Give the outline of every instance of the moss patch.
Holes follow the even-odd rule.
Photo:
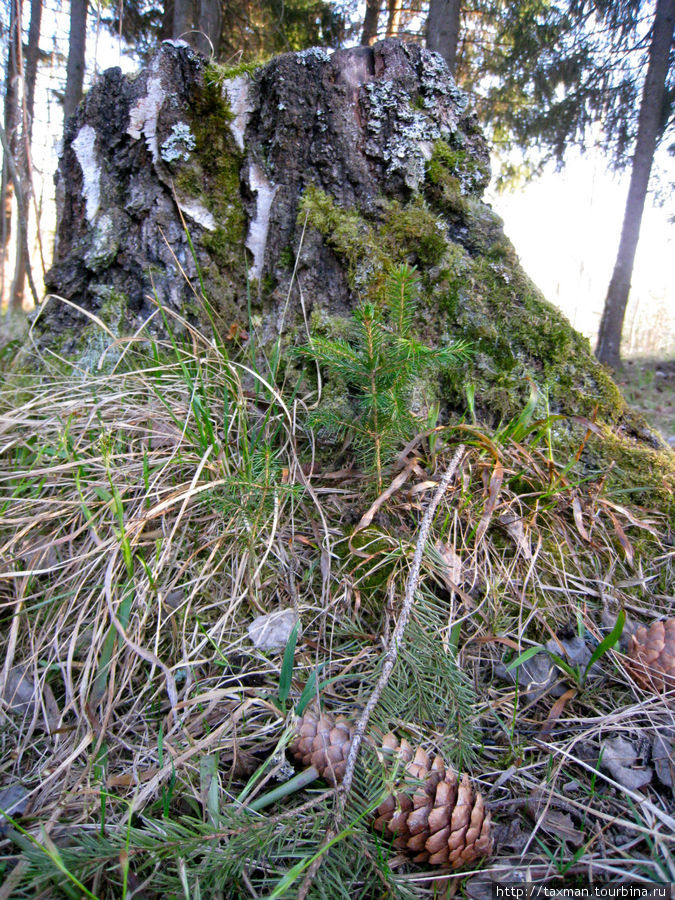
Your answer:
[[[222,88],[222,74],[217,66],[208,66],[205,72],[203,83],[197,87],[190,103],[189,124],[194,140],[194,149],[187,158],[178,160],[172,168],[178,198],[196,200],[214,217],[216,229],[204,233],[201,242],[208,255],[202,274],[209,299],[217,310],[227,319],[236,316],[238,299],[245,287],[246,234],[247,222],[241,199],[240,178],[243,154],[236,145],[230,127],[233,116]]]

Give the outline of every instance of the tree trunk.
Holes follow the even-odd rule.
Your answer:
[[[452,74],[455,74],[460,25],[461,0],[430,0],[426,31],[427,37],[427,48],[437,52],[445,59]]]
[[[160,41],[171,39],[173,35],[174,3],[173,0],[165,0],[162,9],[161,24],[158,36]]]
[[[197,25],[198,30],[194,37],[194,48],[207,57],[218,58],[221,31],[222,15],[221,0],[200,0],[199,7],[199,15]]]
[[[675,0],[658,0],[652,32],[648,67],[643,90],[638,123],[638,132],[632,166],[630,183],[617,257],[607,294],[599,331],[596,355],[600,361],[614,368],[621,367],[620,348],[622,328],[629,294],[632,273],[652,164],[657,142],[663,131],[663,107],[669,58],[675,23]]]
[[[5,94],[4,130],[7,140],[7,149],[3,148],[3,159],[0,189],[1,238],[0,251],[0,302],[5,302],[8,279],[9,247],[12,231],[12,204],[14,193],[10,170],[9,153],[15,154],[19,125],[19,114],[17,90],[18,71],[17,66],[17,56],[19,27],[17,17],[17,0],[12,0],[10,7],[9,41],[6,73]]]
[[[402,9],[402,0],[388,0],[388,19],[386,37],[388,38],[397,36],[400,32],[400,28]]]
[[[192,45],[194,39],[193,30],[193,9],[191,0],[174,0],[173,31],[173,38],[185,40]]]
[[[16,159],[18,175],[22,185],[24,226],[27,235],[28,231],[32,193],[31,141],[34,110],[35,86],[39,53],[39,45],[42,10],[42,0],[31,0],[31,15],[27,48],[24,67],[19,63],[19,73],[23,67],[24,83],[22,134]],[[26,256],[27,242],[19,240],[16,246],[16,257],[14,277],[11,290],[9,305],[10,310],[18,312],[23,309],[28,260]]]
[[[86,28],[88,0],[71,0],[69,51],[67,65],[67,73],[64,103],[64,126],[76,110],[82,98],[85,63]]]
[[[366,9],[361,40],[361,46],[371,46],[377,39],[378,26],[380,7],[380,0],[366,0]]]
[[[39,55],[39,46],[42,12],[42,0],[31,0],[31,16],[25,62],[25,70],[26,110],[28,125],[27,132],[30,139],[32,136],[32,132],[34,109],[34,98]]]

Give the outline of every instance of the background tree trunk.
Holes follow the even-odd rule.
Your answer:
[[[24,66],[19,54],[18,72],[23,71],[24,96],[23,101],[22,132],[16,159],[18,174],[22,186],[23,202],[24,229],[27,237],[30,215],[30,205],[32,197],[32,179],[31,146],[34,105],[35,86],[37,71],[42,10],[42,0],[32,0],[28,42]],[[9,307],[11,311],[20,312],[23,308],[28,260],[26,255],[27,241],[18,240],[16,247],[16,257],[14,277],[10,294]]]
[[[402,9],[402,0],[388,0],[388,19],[386,35],[387,38],[397,36],[400,32],[400,28]]]
[[[85,62],[86,29],[88,0],[71,0],[69,48],[64,106],[64,127],[68,120],[74,113],[82,98]]]
[[[193,29],[193,5],[191,0],[174,0],[173,23],[173,38],[186,40],[189,43],[193,43],[194,37],[191,33]]]
[[[380,0],[366,0],[366,9],[361,40],[361,46],[371,46],[377,39],[380,4]]]
[[[430,0],[429,12],[427,20],[427,48],[441,54],[446,61],[452,74],[455,74],[460,25],[461,0]]]
[[[34,109],[34,100],[39,54],[39,46],[43,3],[42,0],[31,0],[31,15],[25,61],[25,87],[26,93],[25,106],[28,123],[27,132],[30,139],[32,132]]]
[[[222,20],[222,10],[220,0],[200,0],[197,27],[198,31],[194,36],[194,48],[207,57],[218,58]]]
[[[649,63],[642,95],[636,144],[621,236],[616,261],[607,294],[599,331],[596,356],[602,362],[617,369],[620,365],[620,346],[622,329],[630,288],[630,284],[652,164],[657,142],[663,129],[663,107],[670,50],[672,45],[675,22],[675,0],[658,0],[656,10],[649,53]]]
[[[0,189],[1,238],[0,251],[0,302],[6,300],[6,288],[8,277],[9,247],[12,231],[12,204],[14,193],[10,172],[8,153],[15,153],[19,127],[19,112],[17,90],[18,71],[17,66],[17,57],[19,26],[16,14],[18,0],[12,0],[10,7],[9,41],[5,85],[4,131],[7,139],[7,148],[3,148],[3,159]]]

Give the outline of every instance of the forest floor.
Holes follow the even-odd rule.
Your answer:
[[[616,378],[627,400],[633,407],[643,414],[649,423],[660,431],[671,446],[675,446],[675,356],[668,359],[637,358],[626,360],[623,373]]]
[[[319,445],[310,421],[315,397],[275,387],[275,372],[192,330],[190,342],[129,342],[109,370],[66,372],[50,358],[16,371],[0,358],[0,811],[0,900],[83,897],[95,900],[189,898],[346,900],[491,899],[495,885],[536,881],[547,887],[625,881],[647,884],[675,881],[675,736],[672,695],[641,679],[630,635],[672,613],[675,578],[672,525],[664,511],[640,508],[598,471],[595,478],[550,451],[551,428],[531,428],[533,409],[496,429],[461,422],[421,432],[382,474],[383,484]],[[396,844],[371,815],[385,799],[435,791],[434,776],[391,760],[391,735],[470,776],[456,811],[479,792],[493,819],[491,856],[474,858],[458,873],[411,860],[416,834]],[[325,713],[356,722],[373,696],[407,596],[416,597],[392,670],[372,712],[350,793],[339,800],[323,780],[297,782],[289,755],[302,716],[316,699]],[[654,424],[672,436],[674,364],[640,362],[627,365],[623,389]],[[427,532],[420,523],[438,491],[439,505]],[[419,833],[433,835],[426,813]]]

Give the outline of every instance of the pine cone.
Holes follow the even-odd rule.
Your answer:
[[[305,766],[313,765],[324,779],[334,786],[343,780],[354,727],[344,718],[333,719],[325,715],[320,715],[309,709],[299,721],[297,728],[298,736],[289,747],[289,752]]]
[[[383,749],[389,754],[394,754],[405,766],[405,776],[395,793],[386,798],[376,811],[375,829],[394,838],[394,846],[413,855],[414,861],[454,868],[458,868],[489,854],[492,848],[490,813],[485,809],[482,797],[473,787],[466,773],[459,782],[455,772],[447,767],[439,755],[430,763],[428,754],[421,748],[414,749],[405,739],[399,744],[394,735],[388,733],[383,740]]]
[[[658,692],[675,687],[675,617],[662,621],[655,621],[648,629],[641,625],[631,638],[628,650],[630,661],[627,665],[637,683],[648,690]]]
[[[379,755],[387,762],[401,768],[400,777],[395,773],[395,789],[377,808],[373,825],[376,830],[392,838],[395,848],[413,855],[414,861],[454,868],[458,868],[491,853],[490,813],[485,810],[481,795],[474,790],[466,773],[459,782],[456,773],[447,767],[439,755],[431,763],[426,752],[420,748],[416,750],[404,739],[400,744],[392,733],[384,737]],[[330,784],[339,783],[344,775],[353,732],[353,726],[344,718],[334,722],[330,717],[309,711],[298,722],[298,736],[289,748],[291,753],[305,765],[313,765]]]

